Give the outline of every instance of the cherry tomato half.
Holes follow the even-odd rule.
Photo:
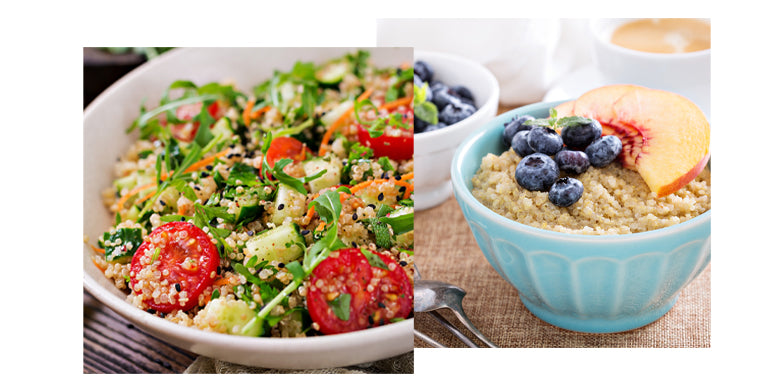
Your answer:
[[[198,305],[198,297],[206,287],[213,283],[220,258],[216,248],[207,234],[191,223],[177,221],[162,225],[152,231],[137,250],[131,262],[130,286],[134,293],[142,298],[145,304],[152,309],[167,313],[178,309],[185,311]]]
[[[182,121],[187,121],[186,123],[172,124],[170,128],[172,135],[178,140],[185,142],[192,142],[200,125],[198,121],[191,120],[199,115],[203,104],[199,103],[188,104],[180,106],[176,109],[176,118]],[[219,101],[215,101],[207,107],[208,113],[216,120],[220,119],[224,114],[225,109]]]
[[[402,319],[408,316],[413,306],[413,288],[406,273],[395,261],[384,255],[371,251],[386,264],[388,269],[372,266],[360,249],[349,248],[336,251],[320,263],[312,273],[310,286],[307,295],[307,306],[313,322],[317,323],[321,332],[327,334],[344,333],[364,329],[389,323],[393,319]],[[339,302],[349,296],[348,319],[341,319],[334,309],[339,311],[344,318],[347,314],[344,307],[338,308]]]
[[[300,141],[291,137],[279,137],[273,139],[266,154],[266,159],[270,167],[274,166],[276,162],[284,158],[292,159],[295,162],[299,162],[305,159],[308,148]]]
[[[414,133],[412,128],[406,129],[400,128],[396,128],[385,130],[385,133],[378,137],[372,138],[364,126],[358,124],[358,138],[360,143],[373,149],[375,158],[385,156],[394,160],[405,160],[413,157],[414,147]],[[404,107],[400,107],[397,112],[404,114],[405,118],[404,122],[413,123],[413,114]]]

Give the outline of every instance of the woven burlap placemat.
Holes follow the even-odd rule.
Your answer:
[[[468,292],[463,302],[465,311],[475,325],[489,338],[500,347],[557,348],[588,347],[663,348],[710,348],[710,265],[682,291],[677,302],[669,312],[653,323],[635,330],[613,334],[587,334],[569,331],[547,324],[530,313],[521,302],[515,289],[500,277],[487,261],[477,245],[454,197],[450,197],[446,202],[432,209],[417,212],[415,216],[415,262],[423,278],[445,281],[461,287]],[[466,347],[430,316],[423,313],[415,316],[415,328],[450,347]],[[458,321],[446,310],[439,311],[455,325]],[[415,337],[415,348],[430,347]]]

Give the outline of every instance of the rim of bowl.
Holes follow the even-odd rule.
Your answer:
[[[469,125],[480,116],[484,115],[493,105],[497,105],[499,98],[499,85],[495,76],[483,65],[470,59],[452,54],[432,51],[427,51],[415,50],[415,57],[424,60],[425,57],[438,57],[449,61],[462,63],[473,68],[486,78],[488,82],[489,92],[488,97],[475,113],[463,120],[459,122],[429,133],[421,133],[415,134],[415,138],[421,141],[441,135],[456,131],[461,128]]]
[[[582,242],[597,242],[601,243],[613,241],[618,241],[622,242],[655,238],[676,234],[680,231],[699,224],[709,222],[711,218],[711,209],[689,220],[670,226],[645,232],[611,235],[590,235],[558,232],[529,226],[505,217],[490,209],[475,198],[469,189],[463,177],[465,173],[462,168],[467,152],[494,127],[501,125],[510,117],[518,115],[520,111],[529,111],[537,109],[552,108],[568,100],[536,103],[516,108],[499,115],[467,137],[457,149],[453,158],[451,168],[451,179],[455,197],[464,202],[469,208],[504,228],[520,231],[526,234],[547,238],[554,238]]]
[[[603,39],[601,30],[600,32],[596,25],[608,19],[592,19],[589,24],[589,28],[595,43],[601,45],[609,50],[615,51],[622,54],[631,55],[645,59],[658,60],[664,60],[687,59],[707,56],[711,54],[711,48],[691,52],[679,53],[654,53],[641,51],[627,48],[614,44],[607,40]],[[619,18],[614,20],[616,24],[619,21],[626,21],[647,19],[649,18]],[[695,19],[706,20],[711,25],[709,19],[697,18]]]
[[[291,348],[319,349],[324,348],[337,349],[347,341],[363,337],[372,336],[381,341],[400,332],[408,333],[411,338],[414,321],[413,316],[403,321],[348,333],[301,338],[242,337],[242,336],[215,333],[180,325],[164,319],[151,315],[120,298],[110,291],[84,269],[83,274],[83,285],[89,293],[112,310],[134,323],[154,330],[172,338],[191,340],[197,340],[204,345],[229,345],[234,348],[248,349],[253,348],[273,349],[287,351]],[[176,48],[160,55],[155,61],[147,61],[124,75],[95,98],[84,110],[83,117],[84,122],[100,104],[104,100],[116,90],[123,88],[140,74],[146,72],[151,68],[162,66],[172,58],[200,48]]]

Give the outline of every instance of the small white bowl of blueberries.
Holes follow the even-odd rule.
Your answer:
[[[451,196],[450,167],[455,150],[466,137],[490,121],[497,114],[499,97],[499,85],[494,75],[482,65],[469,59],[450,54],[415,50],[414,76],[415,92],[414,107],[415,119],[414,123],[415,129],[414,156],[416,165],[415,174],[415,210],[423,210],[436,206],[445,201]]]

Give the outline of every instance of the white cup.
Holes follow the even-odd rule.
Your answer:
[[[634,19],[622,18],[620,19],[593,19],[589,25],[592,36],[594,62],[606,84],[634,84],[674,92],[686,97],[699,106],[706,116],[710,117],[710,77],[711,49],[685,53],[650,53],[625,48],[610,42],[616,28]]]

